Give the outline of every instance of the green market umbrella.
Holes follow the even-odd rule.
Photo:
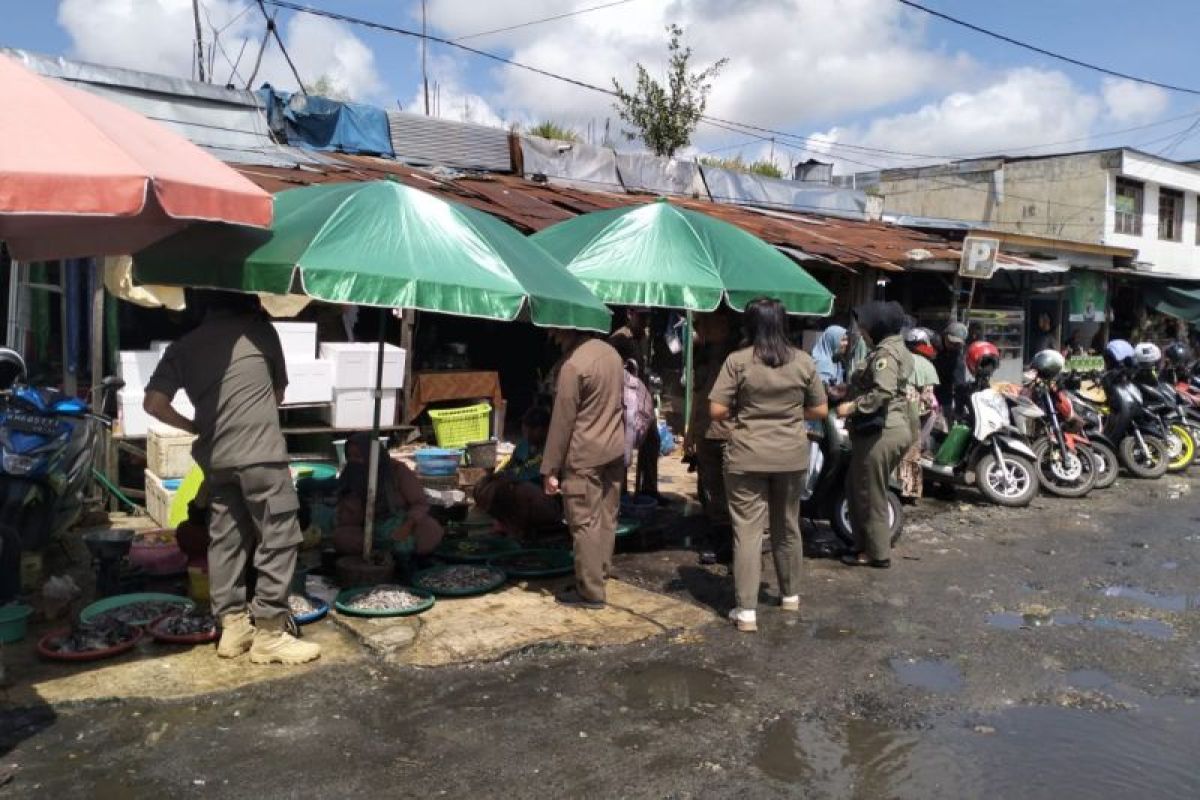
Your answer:
[[[300,294],[324,301],[379,307],[381,318],[391,307],[511,322],[526,315],[535,325],[608,332],[611,315],[607,308],[557,261],[510,226],[488,214],[392,181],[316,185],[276,194],[274,221],[269,231],[207,223],[193,226],[145,249],[134,257],[134,276],[138,283],[176,285],[279,294]],[[369,558],[373,536],[378,447],[371,448],[363,559]],[[377,440],[380,418],[383,342],[380,336],[372,442]]]
[[[833,306],[833,295],[792,260],[761,239],[735,226],[700,212],[682,208],[662,200],[650,204],[593,212],[565,221],[532,235],[532,239],[565,264],[568,270],[606,302],[617,305],[680,309],[689,312],[685,373],[692,376],[691,317],[692,311],[715,311],[723,300],[739,311],[752,300],[765,296],[780,300],[792,314],[829,315]],[[690,422],[692,399],[692,380],[687,381],[684,418]]]

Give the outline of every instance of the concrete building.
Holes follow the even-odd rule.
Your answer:
[[[881,197],[885,218],[904,224],[921,219],[1072,243],[1136,250],[1131,266],[1138,271],[1200,280],[1200,228],[1197,211],[1200,194],[1200,168],[1127,148],[1114,149],[1043,156],[984,158],[925,167],[895,169],[856,176],[855,185]]]

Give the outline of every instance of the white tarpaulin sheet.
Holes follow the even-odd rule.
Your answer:
[[[700,169],[711,197],[716,202],[751,205],[866,220],[866,197],[863,192],[831,186],[815,186],[811,184],[765,177],[753,174],[701,165]]]
[[[698,164],[694,161],[663,157],[648,153],[619,153],[615,154],[621,182],[628,191],[641,191],[673,196],[683,196],[697,198],[707,198],[707,191],[701,177]]]
[[[616,155],[612,150],[583,143],[544,139],[539,137],[520,137],[525,177],[530,178],[542,174],[551,184],[595,191],[624,191],[618,172]]]

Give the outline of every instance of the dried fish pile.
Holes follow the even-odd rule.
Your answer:
[[[544,557],[536,554],[522,554],[509,558],[505,558],[503,561],[504,566],[513,569],[534,571],[547,570],[556,568],[560,565],[551,562]]]
[[[476,589],[493,583],[504,578],[504,573],[491,567],[463,565],[454,565],[433,571],[423,576],[420,580],[421,585],[425,588],[435,591],[462,591]]]
[[[145,601],[127,604],[107,611],[92,618],[92,622],[117,622],[128,625],[144,624],[172,611],[178,610],[182,604],[168,601]]]
[[[303,595],[295,594],[290,594],[288,600],[290,612],[293,616],[301,616],[313,613],[317,608],[312,601]]]
[[[137,632],[136,628],[116,620],[96,620],[77,626],[68,636],[49,642],[49,648],[59,653],[83,653],[111,648],[133,638]]]
[[[426,599],[410,592],[397,585],[384,584],[377,586],[353,599],[348,605],[352,608],[359,610],[384,611],[396,611],[409,609],[425,603]]]
[[[161,633],[173,636],[191,636],[199,634],[207,634],[215,631],[217,622],[213,615],[206,613],[190,613],[169,616],[156,626],[156,630]]]

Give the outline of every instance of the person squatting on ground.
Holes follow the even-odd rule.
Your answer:
[[[320,646],[296,639],[284,630],[289,618],[288,595],[302,534],[297,518],[299,503],[287,462],[288,457],[277,409],[289,380],[278,335],[261,310],[256,296],[221,292],[193,292],[191,298],[207,311],[200,326],[169,346],[146,387],[144,405],[148,414],[168,425],[197,434],[192,456],[205,474],[209,493],[209,571],[214,614],[219,618],[222,631],[217,654],[228,659],[249,652],[252,663],[299,664],[319,658]],[[192,421],[175,411],[170,402],[181,387],[196,410]],[[246,563],[252,552],[257,578],[252,608],[247,604]]]
[[[837,407],[838,415],[846,419],[851,441],[851,458],[847,480],[851,524],[858,540],[858,553],[843,556],[843,562],[852,566],[890,567],[891,541],[888,494],[890,478],[905,452],[917,438],[917,411],[908,393],[914,370],[913,360],[901,335],[907,318],[899,303],[876,301],[859,306],[854,313],[858,330],[871,349],[861,367],[850,377],[850,398]]]
[[[564,509],[574,544],[576,586],[556,596],[561,604],[589,608],[602,608],[607,600],[605,582],[610,570],[614,547],[621,489],[625,476],[624,372],[621,357],[610,344],[578,331],[557,329],[550,334],[565,354],[559,365],[553,411],[541,467],[545,494],[563,496]]]
[[[495,519],[497,532],[510,536],[527,539],[559,526],[562,518],[562,511],[557,498],[547,496],[543,491],[541,469],[551,416],[549,411],[539,405],[529,409],[522,418],[522,437],[505,467],[479,483],[473,492],[476,505]]]
[[[780,301],[762,298],[751,302],[746,309],[744,322],[748,346],[728,356],[710,393],[710,416],[715,421],[731,420],[733,425],[725,455],[725,482],[734,533],[734,573],[737,604],[729,616],[741,632],[757,631],[756,617],[762,566],[761,536],[769,530],[783,609],[799,611],[798,587],[802,562],[800,500],[809,454],[806,419],[823,420],[828,412],[825,388],[812,358],[788,342],[786,310]]]

